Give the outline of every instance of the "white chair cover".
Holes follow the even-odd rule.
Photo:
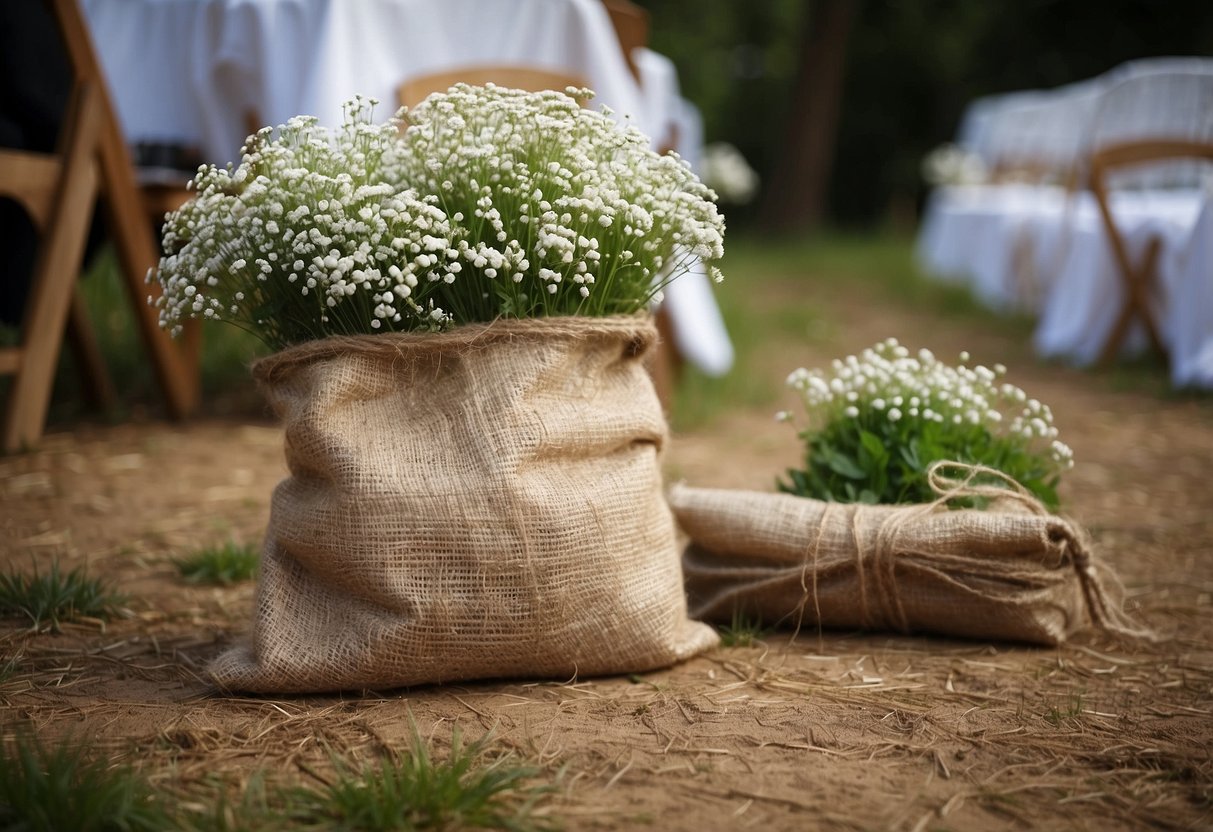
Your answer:
[[[601,103],[630,118],[645,132],[652,132],[636,83],[621,52],[605,8],[596,0],[313,0],[81,0],[128,140],[176,141],[199,146],[207,160],[222,163],[236,161],[247,132],[247,114],[253,113],[262,124],[279,124],[298,114],[313,114],[330,126],[342,122],[342,104],[357,94],[380,99],[384,118],[395,110],[395,87],[408,77],[433,73],[472,63],[519,63],[569,71],[587,80]]]
[[[930,196],[916,251],[924,270],[942,279],[968,285],[983,302],[996,309],[1034,311],[1041,317],[1033,340],[1039,353],[1085,365],[1097,359],[1124,302],[1123,280],[1093,195],[1039,184],[1010,183],[941,186]],[[1078,186],[1086,183],[1086,161],[1092,152],[1120,143],[1163,139],[1213,142],[1213,60],[1200,58],[1158,58],[1127,63],[1096,79],[1051,91],[1033,91],[978,99],[967,109],[956,142],[994,169],[1034,166],[1033,182],[1057,181],[1068,170]],[[1208,367],[1213,363],[1213,255],[1209,195],[1213,190],[1213,164],[1183,160],[1144,164],[1110,176],[1110,208],[1133,259],[1139,259],[1151,237],[1162,241],[1157,270],[1162,297],[1155,312],[1171,357],[1174,384],[1213,386]],[[1145,346],[1143,332],[1131,331],[1124,348],[1129,354]]]
[[[1164,328],[1170,335],[1172,381],[1175,386],[1213,389],[1213,191],[1207,191],[1187,249],[1182,255],[1170,288],[1173,300],[1169,305]]]

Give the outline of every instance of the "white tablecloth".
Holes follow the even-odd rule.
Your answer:
[[[1178,387],[1196,387],[1213,390],[1213,191],[1206,195],[1187,248],[1179,258],[1171,287],[1176,302],[1169,304],[1164,324],[1170,338],[1172,383]]]
[[[199,146],[205,157],[218,163],[236,161],[251,112],[261,124],[279,124],[298,114],[316,115],[328,126],[341,123],[343,103],[357,94],[380,99],[384,118],[396,110],[395,89],[405,79],[469,64],[519,63],[569,71],[585,78],[604,103],[648,133],[653,128],[637,84],[621,53],[606,9],[596,0],[237,0],[81,0],[128,140],[176,141]]]
[[[1088,365],[1098,359],[1125,301],[1125,284],[1095,201],[1089,198],[1082,201],[1070,220],[1068,250],[1047,298],[1033,341],[1039,355],[1062,358],[1078,365]],[[1139,262],[1150,238],[1158,237],[1162,241],[1156,275],[1160,293],[1153,310],[1164,344],[1169,346],[1173,336],[1167,325],[1170,308],[1187,303],[1178,281],[1181,256],[1189,247],[1204,197],[1200,191],[1152,192],[1113,192],[1109,204],[1133,262]],[[1140,323],[1136,321],[1121,351],[1128,356],[1140,352],[1146,344]]]
[[[407,79],[472,64],[519,64],[555,69],[583,77],[597,94],[595,105],[605,105],[662,144],[676,120],[692,118],[683,109],[673,63],[648,49],[637,50],[643,85],[631,74],[604,5],[598,0],[103,0],[81,0],[128,141],[171,142],[197,146],[209,162],[236,162],[250,123],[279,125],[295,115],[313,114],[330,127],[342,123],[344,103],[358,94],[378,99],[383,119],[396,111],[396,88]],[[667,289],[667,300],[679,353],[706,372],[720,375],[732,365],[733,351],[701,263]],[[702,138],[692,125],[678,134],[678,148],[685,157],[697,159]]]
[[[968,285],[984,304],[999,311],[1037,312],[1067,241],[1067,222],[1074,207],[1066,190],[1054,187],[1012,184],[999,186],[975,185],[940,187],[931,195],[919,240],[917,256],[925,271],[947,281]]]
[[[918,256],[924,269],[939,278],[968,285],[979,299],[994,309],[1027,311],[1040,316],[1033,343],[1039,355],[1085,365],[1097,360],[1124,303],[1124,283],[1095,200],[1089,192],[1066,193],[1060,189],[1025,185],[981,185],[941,187],[932,195],[919,239]],[[1178,386],[1213,387],[1213,206],[1213,193],[1193,189],[1165,191],[1113,191],[1109,203],[1133,260],[1138,263],[1149,240],[1156,237],[1162,241],[1157,269],[1159,291],[1154,316],[1171,356],[1173,382]],[[1146,344],[1141,324],[1134,324],[1122,348],[1125,355],[1140,352]]]

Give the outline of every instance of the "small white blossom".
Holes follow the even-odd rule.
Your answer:
[[[1021,388],[1001,381],[1007,369],[999,363],[991,368],[944,365],[926,348],[913,354],[892,338],[860,353],[832,361],[831,372],[798,368],[787,376],[787,385],[799,394],[808,413],[810,425],[824,425],[837,416],[863,421],[867,414],[880,414],[888,422],[916,421],[954,426],[962,430],[979,428],[1000,436],[1010,437],[1043,454],[1062,470],[1073,466],[1073,451],[1060,441],[1050,408],[1035,399],[1029,399]]]
[[[461,85],[431,97],[405,115],[409,128],[401,133],[399,120],[372,124],[373,100],[355,99],[340,129],[329,132],[312,117],[296,117],[274,130],[265,127],[249,139],[237,168],[202,167],[192,184],[197,196],[168,218],[157,276],[163,290],[157,301],[162,326],[175,331],[186,317],[221,314],[250,328],[275,347],[336,333],[442,328],[469,320],[491,320],[502,315],[629,314],[643,309],[697,257],[707,261],[714,280],[720,273],[712,264],[723,256],[724,223],[710,191],[680,158],[652,153],[643,134],[577,102],[591,92],[536,92]],[[265,302],[290,312],[278,318],[264,316]]]

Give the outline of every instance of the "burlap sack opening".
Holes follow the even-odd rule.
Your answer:
[[[210,676],[223,689],[257,692],[310,692],[381,688],[489,677],[553,678],[643,671],[673,664],[716,644],[715,631],[688,619],[673,523],[662,493],[659,457],[668,436],[661,408],[639,359],[656,337],[651,323],[638,318],[566,319],[500,321],[442,333],[333,338],[294,347],[257,363],[253,372],[284,425],[289,475],[273,493],[251,637],[213,662]]]
[[[1013,480],[1003,485],[974,485],[979,474],[1002,476],[990,470],[944,462],[929,472],[940,499],[927,505],[877,506],[832,503],[786,495],[675,486],[669,496],[676,518],[691,540],[682,558],[693,618],[727,623],[738,613],[774,625],[929,633],[970,638],[1058,645],[1089,622],[1110,633],[1145,639],[1152,635],[1134,624],[1121,609],[1122,588],[1111,571],[1091,557],[1080,530],[1068,520],[1053,515]],[[946,501],[957,496],[976,496],[994,500],[986,510],[947,510]],[[947,469],[961,469],[963,480],[944,476]]]

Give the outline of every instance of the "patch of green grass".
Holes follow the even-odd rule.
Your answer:
[[[1064,702],[1051,706],[1044,716],[1045,720],[1056,727],[1060,725],[1065,721],[1080,716],[1084,710],[1083,694],[1079,693],[1068,695]]]
[[[28,618],[35,630],[47,628],[56,633],[62,622],[82,617],[109,618],[126,601],[125,596],[112,592],[105,581],[88,576],[81,566],[66,572],[61,571],[57,560],[53,560],[48,572],[44,573],[35,568],[31,575],[10,570],[7,574],[0,574],[0,615]]]
[[[978,304],[966,289],[933,280],[922,274],[914,260],[912,239],[891,234],[867,235],[825,233],[791,238],[770,238],[740,235],[729,238],[722,266],[726,279],[714,289],[737,357],[733,370],[722,378],[708,378],[688,367],[679,384],[672,414],[675,431],[691,430],[710,422],[726,409],[736,407],[755,409],[773,406],[783,393],[782,378],[772,379],[759,372],[772,353],[808,343],[830,352],[839,336],[841,322],[833,319],[827,300],[836,294],[864,293],[887,304],[913,308],[951,318],[963,318],[1010,335],[1023,344],[1026,357],[1033,323],[1028,317],[1004,317]]]
[[[134,322],[134,309],[113,249],[107,246],[98,253],[81,283],[81,288],[97,334],[99,344],[115,381],[129,385],[128,392],[155,396],[155,387],[150,363]],[[235,384],[249,384],[247,366],[252,359],[266,351],[259,340],[236,327],[218,322],[206,322],[203,327],[200,369],[204,394],[220,392]],[[141,299],[145,300],[148,292],[143,290]]]
[[[174,827],[185,832],[260,832],[288,827],[281,814],[282,788],[267,789],[264,772],[259,770],[253,773],[242,789],[213,778],[206,783],[207,791],[199,795],[196,785],[188,795],[189,801],[204,808],[195,808],[178,813]],[[239,795],[234,799],[230,796],[234,790]]]
[[[488,761],[489,736],[465,745],[457,726],[452,737],[452,747],[447,761],[435,761],[413,722],[412,748],[356,773],[340,765],[335,780],[321,789],[299,789],[287,814],[294,820],[313,828],[376,831],[395,830],[496,829],[520,832],[555,828],[551,820],[534,813],[537,805],[553,788],[533,782],[540,770],[520,764],[508,754]]]
[[[19,738],[0,747],[0,828],[28,832],[144,832],[158,832],[172,827],[163,807],[146,781],[128,767],[111,765],[103,759],[90,757],[86,744],[66,742],[49,749],[33,740]]]
[[[717,628],[721,639],[721,645],[725,647],[752,647],[772,631],[768,628],[764,627],[759,619],[745,615],[738,610],[734,610],[730,625],[721,625]]]
[[[19,652],[0,664],[0,684],[6,682],[15,674],[22,656]]]
[[[251,579],[256,573],[259,562],[259,551],[250,544],[239,544],[234,541],[229,541],[221,545],[207,547],[174,562],[181,576],[191,583],[219,585],[228,585]]]

